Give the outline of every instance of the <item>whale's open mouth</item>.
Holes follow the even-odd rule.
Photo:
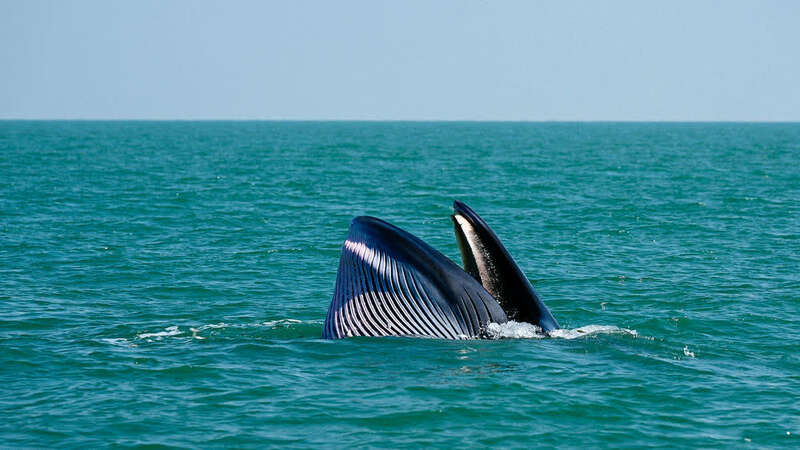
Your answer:
[[[531,323],[547,333],[559,327],[550,312],[537,296],[527,279],[494,233],[476,213],[463,203],[456,201],[452,216],[465,270],[414,235],[375,217],[357,217],[352,221],[349,234],[343,246],[333,298],[326,318],[323,337],[338,338],[352,336],[410,336],[461,339],[485,336],[489,323],[506,323],[509,319]]]
[[[498,284],[500,280],[497,271],[497,266],[493,260],[493,254],[487,247],[487,237],[480,235],[487,230],[491,232],[479,216],[462,202],[454,201],[454,213],[450,216],[454,224],[456,237],[465,271],[482,284],[484,288],[496,298],[502,288]]]

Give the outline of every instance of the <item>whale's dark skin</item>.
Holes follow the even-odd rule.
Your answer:
[[[468,339],[484,337],[488,323],[504,323],[511,319],[535,324],[547,332],[558,328],[558,324],[497,237],[481,218],[463,203],[455,201],[453,219],[466,271],[420,239],[397,227],[377,218],[363,216],[353,219],[348,237],[343,246],[333,298],[323,327],[323,338],[334,339],[355,336],[401,336],[452,339]]]
[[[465,270],[484,286],[500,304],[510,320],[535,324],[548,332],[559,328],[558,323],[533,288],[530,282],[496,235],[481,217],[465,204],[459,201],[454,201],[454,212],[452,216]]]
[[[507,322],[506,314],[483,286],[449,259],[416,237],[380,219],[361,216],[352,221],[349,235],[343,246],[334,294],[323,329],[323,337],[331,339],[354,336],[406,336],[463,339],[480,336],[490,322]]]

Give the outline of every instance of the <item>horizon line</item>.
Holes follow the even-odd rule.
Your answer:
[[[346,119],[314,118],[168,118],[24,118],[0,117],[0,122],[367,122],[384,123],[388,122],[407,123],[534,123],[746,123],[785,124],[800,123],[799,119],[789,120],[773,120],[745,119],[723,120],[683,119],[541,119],[405,119],[366,119],[362,118]]]

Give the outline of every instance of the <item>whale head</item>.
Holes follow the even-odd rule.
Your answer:
[[[454,201],[454,212],[451,217],[455,227],[455,231],[465,271],[481,284],[499,303],[509,319],[534,324],[549,332],[559,328],[558,322],[534,290],[530,282],[496,235],[481,217],[465,204],[459,201]]]
[[[528,280],[491,229],[472,209],[457,200],[452,216],[465,270],[417,237],[381,219],[363,216],[352,219],[349,233],[342,247],[334,292],[323,329],[323,337],[333,339],[355,336],[396,336],[468,339],[486,337],[489,324],[506,322],[510,319],[532,323],[549,332],[558,328],[558,324],[536,293]]]

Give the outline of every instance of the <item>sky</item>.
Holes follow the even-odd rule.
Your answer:
[[[800,1],[466,1],[304,1],[136,1],[0,0],[0,119],[136,119],[415,120],[614,121],[800,121]]]

